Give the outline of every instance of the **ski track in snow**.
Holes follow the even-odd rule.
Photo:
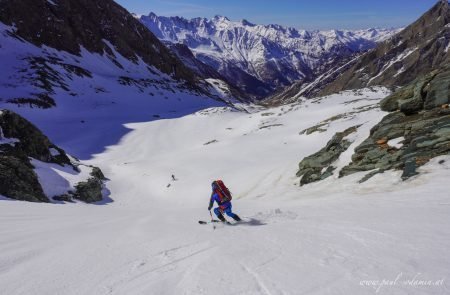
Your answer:
[[[330,122],[323,133],[316,132],[309,135],[298,135],[301,131],[338,114],[347,113],[373,104],[387,93],[380,91],[350,92],[269,110],[253,110],[250,114],[222,108],[210,108],[184,117],[126,124],[130,131],[117,143],[86,162],[99,166],[110,180],[107,184],[113,202],[105,205],[69,204],[39,204],[0,200],[0,294],[324,294],[376,294],[376,287],[361,286],[360,280],[394,280],[400,272],[409,280],[419,273],[422,279],[436,280],[450,278],[448,249],[450,245],[448,204],[450,199],[447,193],[450,157],[440,157],[421,168],[422,175],[402,183],[399,171],[385,172],[360,185],[355,184],[364,174],[357,174],[341,179],[334,175],[321,183],[299,187],[295,175],[299,160],[318,150],[337,132],[362,123],[357,140],[367,137],[370,128],[385,114],[374,109]],[[222,178],[234,193],[233,210],[244,218],[244,223],[235,225],[198,225],[197,220],[209,220],[207,209],[211,179]],[[438,287],[418,287],[398,285],[381,287],[379,294],[445,294],[449,292],[447,285]],[[77,141],[89,140],[91,135],[80,135]],[[338,163],[346,163],[348,155],[344,155]],[[278,127],[260,129],[268,124]],[[203,144],[215,139],[216,143],[209,145]],[[178,181],[170,180],[173,173]]]

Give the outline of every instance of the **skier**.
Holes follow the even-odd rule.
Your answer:
[[[212,182],[212,192],[208,209],[210,212],[213,207],[215,201],[219,206],[214,209],[214,212],[220,221],[227,222],[223,215],[225,213],[236,221],[241,221],[241,218],[236,214],[232,212],[232,208],[231,199],[232,199],[231,194],[220,179]]]

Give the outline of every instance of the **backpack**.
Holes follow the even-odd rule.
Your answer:
[[[228,202],[232,200],[232,196],[230,191],[229,190],[225,185],[222,180],[217,180],[213,182],[215,184],[216,188],[215,192],[218,194],[222,204],[226,202]]]

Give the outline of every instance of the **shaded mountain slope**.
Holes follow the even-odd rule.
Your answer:
[[[195,77],[161,42],[127,11],[112,0],[57,0],[53,1],[41,0],[2,0],[0,8],[0,21],[7,25],[13,25],[16,29],[17,36],[38,46],[46,46],[78,55],[80,55],[82,47],[91,53],[106,54],[112,58],[120,68],[120,62],[115,60],[111,48],[104,41],[110,42],[119,53],[126,58],[136,63],[140,58],[146,63],[167,74],[171,74],[178,79],[183,79],[192,83],[196,81]]]

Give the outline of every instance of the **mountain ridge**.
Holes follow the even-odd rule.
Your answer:
[[[188,19],[180,17],[164,17],[151,13],[147,16],[141,16],[140,19],[160,40],[187,45],[198,59],[204,63],[211,66],[224,76],[230,80],[235,80],[237,86],[254,97],[261,98],[270,94],[278,88],[289,86],[297,80],[306,81],[312,80],[320,74],[327,68],[341,59],[367,50],[374,47],[376,43],[389,37],[399,30],[381,29],[373,29],[352,31],[348,30],[312,31],[303,30],[277,25],[256,25],[244,19],[238,22],[232,21],[223,16],[216,16],[210,19],[204,18],[198,18]]]
[[[285,92],[272,97],[273,101],[284,101],[286,97],[310,97],[327,95],[341,91],[379,85],[391,88],[407,85],[418,77],[427,74],[441,65],[449,62],[450,30],[450,12],[448,0],[438,2],[418,19],[400,32],[388,39],[380,43],[373,49],[352,60],[342,68],[333,67],[325,74],[309,84],[297,83]]]
[[[74,1],[64,0],[50,1],[46,0],[28,1],[24,0],[14,1],[4,0],[0,9],[0,21],[6,25],[12,25],[16,28],[15,35],[41,48],[44,45],[79,56],[83,48],[92,53],[105,54],[113,60],[119,68],[121,66],[114,57],[111,48],[103,41],[108,40],[120,54],[135,63],[142,59],[147,65],[152,65],[165,74],[172,75],[176,79],[183,79],[194,85],[197,81],[196,76],[178,60],[176,56],[166,49],[162,43],[126,10],[114,1],[106,0],[87,1],[83,0]]]

